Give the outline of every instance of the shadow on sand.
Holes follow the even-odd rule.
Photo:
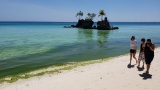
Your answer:
[[[130,68],[134,68],[135,64],[134,65],[128,64],[127,67]]]
[[[140,77],[143,77],[143,80],[152,79],[152,75],[151,74],[143,73],[144,74],[139,74]]]

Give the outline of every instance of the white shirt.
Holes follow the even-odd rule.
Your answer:
[[[137,50],[137,44],[136,40],[131,41],[133,40],[131,40],[130,47],[130,49]]]

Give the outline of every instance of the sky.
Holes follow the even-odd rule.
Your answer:
[[[112,22],[160,22],[160,0],[0,0],[0,21],[42,21],[61,22],[76,22],[79,18],[75,17],[77,12],[82,11],[84,14],[82,18],[84,19],[87,17],[87,13],[93,13],[97,14],[95,18],[92,20],[97,21],[102,19],[98,16],[100,10],[104,10],[109,21]]]

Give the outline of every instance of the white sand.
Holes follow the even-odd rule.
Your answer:
[[[20,80],[14,83],[9,84],[5,83],[0,85],[0,90],[160,90],[160,48],[155,50],[155,57],[153,61],[151,66],[150,73],[152,76],[147,75],[147,79],[142,79],[144,78],[139,75],[144,73],[146,69],[142,71],[138,71],[137,66],[136,64],[133,68],[128,68],[127,66],[129,62],[129,55],[122,56],[102,63],[98,63],[81,67],[76,68],[72,70],[62,72],[62,73],[51,75],[45,75],[40,77],[36,77],[25,80]],[[133,60],[131,64],[135,64],[135,60]]]

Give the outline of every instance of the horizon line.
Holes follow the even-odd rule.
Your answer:
[[[56,23],[60,22],[58,23],[65,22],[79,22],[77,21],[0,21],[1,22],[34,22],[44,23],[47,22],[45,23],[49,22],[47,23],[51,22],[49,23],[58,22]],[[160,21],[109,21],[112,22],[128,22],[129,23],[136,22],[139,23],[137,22],[142,23],[145,22],[143,23],[147,22],[145,23],[149,22],[156,23],[160,23]],[[97,20],[96,22],[98,22]]]

